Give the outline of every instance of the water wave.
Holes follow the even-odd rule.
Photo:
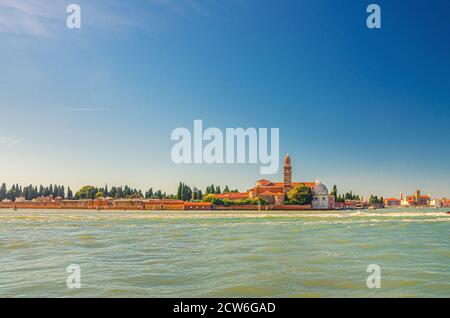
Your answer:
[[[55,212],[51,211],[38,211],[4,212],[0,214],[0,223],[17,221],[36,222],[63,221],[82,221],[86,222],[90,221],[137,220],[155,220],[202,219],[277,219],[351,219],[355,220],[362,219],[373,219],[375,223],[378,219],[394,220],[401,217],[406,222],[408,218],[413,218],[412,222],[418,220],[430,222],[434,220],[439,222],[446,221],[450,221],[450,215],[443,212],[413,212],[409,211],[401,212],[364,212],[360,211],[354,212],[319,212],[315,211],[301,212],[262,212],[258,211],[252,212],[247,211],[219,212],[183,212],[177,211],[135,212],[109,211],[101,212],[85,211],[81,212],[68,210]]]

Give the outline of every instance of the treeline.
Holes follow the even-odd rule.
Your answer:
[[[176,197],[176,196],[172,194],[168,194],[165,192],[160,191],[162,190],[156,190],[155,193],[151,187],[149,190],[145,192],[145,199],[175,199]]]
[[[356,195],[351,192],[353,191],[351,191],[341,195],[343,196],[339,195],[337,198],[337,202],[345,202],[346,200],[355,201],[360,201],[361,199],[360,195]]]
[[[355,200],[358,201],[362,200],[362,197],[360,195],[356,195],[351,191],[341,195],[342,194],[338,194],[337,187],[335,184],[333,187],[333,191],[330,193],[335,196],[336,200],[336,202],[345,202],[346,200],[355,201]]]
[[[337,192],[337,187],[338,186],[334,185],[333,190],[331,194],[335,195],[336,199],[336,202],[344,202],[347,200],[355,201],[353,200],[359,201],[363,199],[362,196],[353,194],[352,191],[348,192],[344,194],[340,195]],[[383,196],[379,197],[375,195],[370,195],[368,202],[370,204],[384,204],[384,200]]]
[[[59,197],[70,200],[78,200],[102,198],[125,199],[177,199],[186,201],[197,200],[202,200],[204,196],[203,192],[196,188],[192,188],[181,182],[180,183],[176,194],[168,194],[159,190],[154,190],[151,188],[143,193],[141,190],[127,186],[114,186],[110,188],[106,184],[104,187],[84,186],[74,193],[70,187],[66,187],[62,185],[51,184],[48,186],[39,185],[41,186],[29,185],[23,187],[17,184],[12,185],[9,190],[4,182],[0,187],[0,201],[7,199],[13,201],[21,197],[28,201],[42,197],[54,196],[54,198]],[[238,192],[238,189],[231,191],[227,185],[222,193],[220,186],[211,185],[206,188],[205,194],[216,194],[234,192]]]
[[[220,186],[216,186],[212,184],[206,188],[205,194],[213,194],[230,193],[237,193],[240,192],[236,189],[234,190],[230,190],[227,184],[222,193]]]
[[[48,196],[52,195],[54,197],[69,198],[73,196],[73,193],[70,187],[65,188],[65,186],[61,185],[52,184],[48,186],[39,185],[39,186],[30,185],[22,187],[17,184],[12,185],[9,190],[4,182],[0,187],[0,201],[7,199],[14,201],[19,197],[23,197],[27,200],[31,200],[35,199],[39,197]]]
[[[29,185],[23,187],[17,184],[12,185],[9,190],[4,182],[0,187],[0,201],[7,199],[13,201],[21,197],[28,201],[42,197],[54,196],[54,198],[59,197],[70,200],[91,199],[102,197],[108,197],[116,199],[135,198],[158,199],[174,199],[175,195],[167,194],[159,190],[154,191],[151,187],[143,196],[142,191],[128,186],[128,185],[118,187],[114,186],[109,189],[107,185],[103,187],[85,186],[81,188],[74,194],[71,188],[60,185],[52,184],[48,186],[39,185],[41,186]]]
[[[203,197],[203,193],[202,195],[201,190],[193,189],[187,185],[181,182],[180,181],[177,191],[176,199],[185,201],[196,200],[201,200]]]
[[[109,189],[107,185],[105,187],[83,186],[74,196],[74,200],[85,199],[105,198],[122,199],[174,199],[175,196],[159,190],[154,191],[152,188],[146,191],[144,196],[142,191],[138,189],[129,187],[128,185],[118,187],[114,186]]]
[[[266,205],[269,203],[263,199],[249,199],[251,198],[235,200],[223,199],[214,198],[213,196],[209,195],[205,195],[204,200],[206,202],[210,202],[214,205],[224,206],[228,206],[249,205]]]
[[[378,196],[371,195],[369,199],[369,204],[384,204],[384,198],[382,197],[378,198]]]
[[[223,191],[223,193],[220,186],[211,185],[206,187],[205,194],[200,190],[194,187],[193,189],[184,183],[180,182],[178,188],[176,198],[180,200],[187,201],[192,201],[190,200],[198,201],[203,200],[207,196],[211,194],[231,193],[235,193],[240,192],[236,189],[231,191],[230,190],[227,184]]]

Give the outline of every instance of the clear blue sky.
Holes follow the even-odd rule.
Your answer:
[[[312,181],[318,178],[330,187],[336,183],[341,191],[353,190],[358,193],[397,196],[400,191],[411,194],[417,187],[436,196],[450,196],[450,4],[447,0],[413,1],[239,0],[224,1],[204,0],[90,1],[4,0],[0,5],[0,182],[27,184],[54,183],[69,185],[76,188],[82,185],[126,184],[144,189],[151,187],[174,193],[179,180],[202,188],[211,183],[247,190],[260,178],[259,165],[174,165],[170,159],[170,132],[177,127],[192,127],[194,119],[202,119],[206,127],[280,127],[281,154],[291,153],[295,180]],[[65,27],[66,6],[73,2],[80,4],[82,11],[82,29],[70,30]],[[377,2],[382,8],[382,30],[369,30],[366,26],[366,6]],[[271,178],[282,179],[280,174]]]

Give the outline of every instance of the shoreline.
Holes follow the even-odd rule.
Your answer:
[[[155,210],[149,209],[126,209],[114,208],[106,209],[72,208],[49,208],[45,207],[29,208],[17,208],[19,209],[0,207],[0,213],[4,212],[9,213],[14,212],[41,211],[56,212],[73,211],[89,213],[96,212],[118,212],[145,213],[158,212],[181,213],[188,212],[211,213],[215,213],[219,214],[222,212],[246,212],[253,213],[251,212],[268,213],[312,213],[310,214],[319,213],[358,213],[358,212],[370,214],[374,214],[386,212],[387,213],[404,212],[419,213],[423,211],[430,212],[435,212],[450,215],[450,209],[446,208],[435,209],[431,207],[419,208],[411,207],[391,208],[387,208],[372,210],[367,208],[363,209],[356,208],[350,209],[299,209],[273,210],[260,209],[262,210],[254,209],[239,209],[235,208],[231,209],[217,209],[203,210],[169,209],[162,210],[156,209]]]
[[[41,210],[64,211],[74,210],[78,211],[93,212],[106,212],[111,211],[134,212],[202,212],[201,210],[189,209],[135,209],[131,208],[127,209],[121,208],[111,208],[105,209],[89,208],[85,208],[77,207],[79,208],[65,207],[54,208],[46,207],[22,207],[18,208],[10,207],[0,207],[0,212],[5,211],[12,211],[17,212],[31,210]],[[224,212],[228,211],[243,212],[308,212],[335,212],[354,211],[369,210],[367,209],[264,209],[260,209],[256,208],[252,209],[247,208],[241,209],[238,207],[234,207],[228,208],[224,207],[218,208],[214,207],[207,210],[202,210],[205,212]]]

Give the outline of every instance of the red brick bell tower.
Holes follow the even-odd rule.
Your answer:
[[[285,195],[292,189],[292,173],[291,160],[289,154],[287,154],[284,159],[284,176],[283,191]]]

